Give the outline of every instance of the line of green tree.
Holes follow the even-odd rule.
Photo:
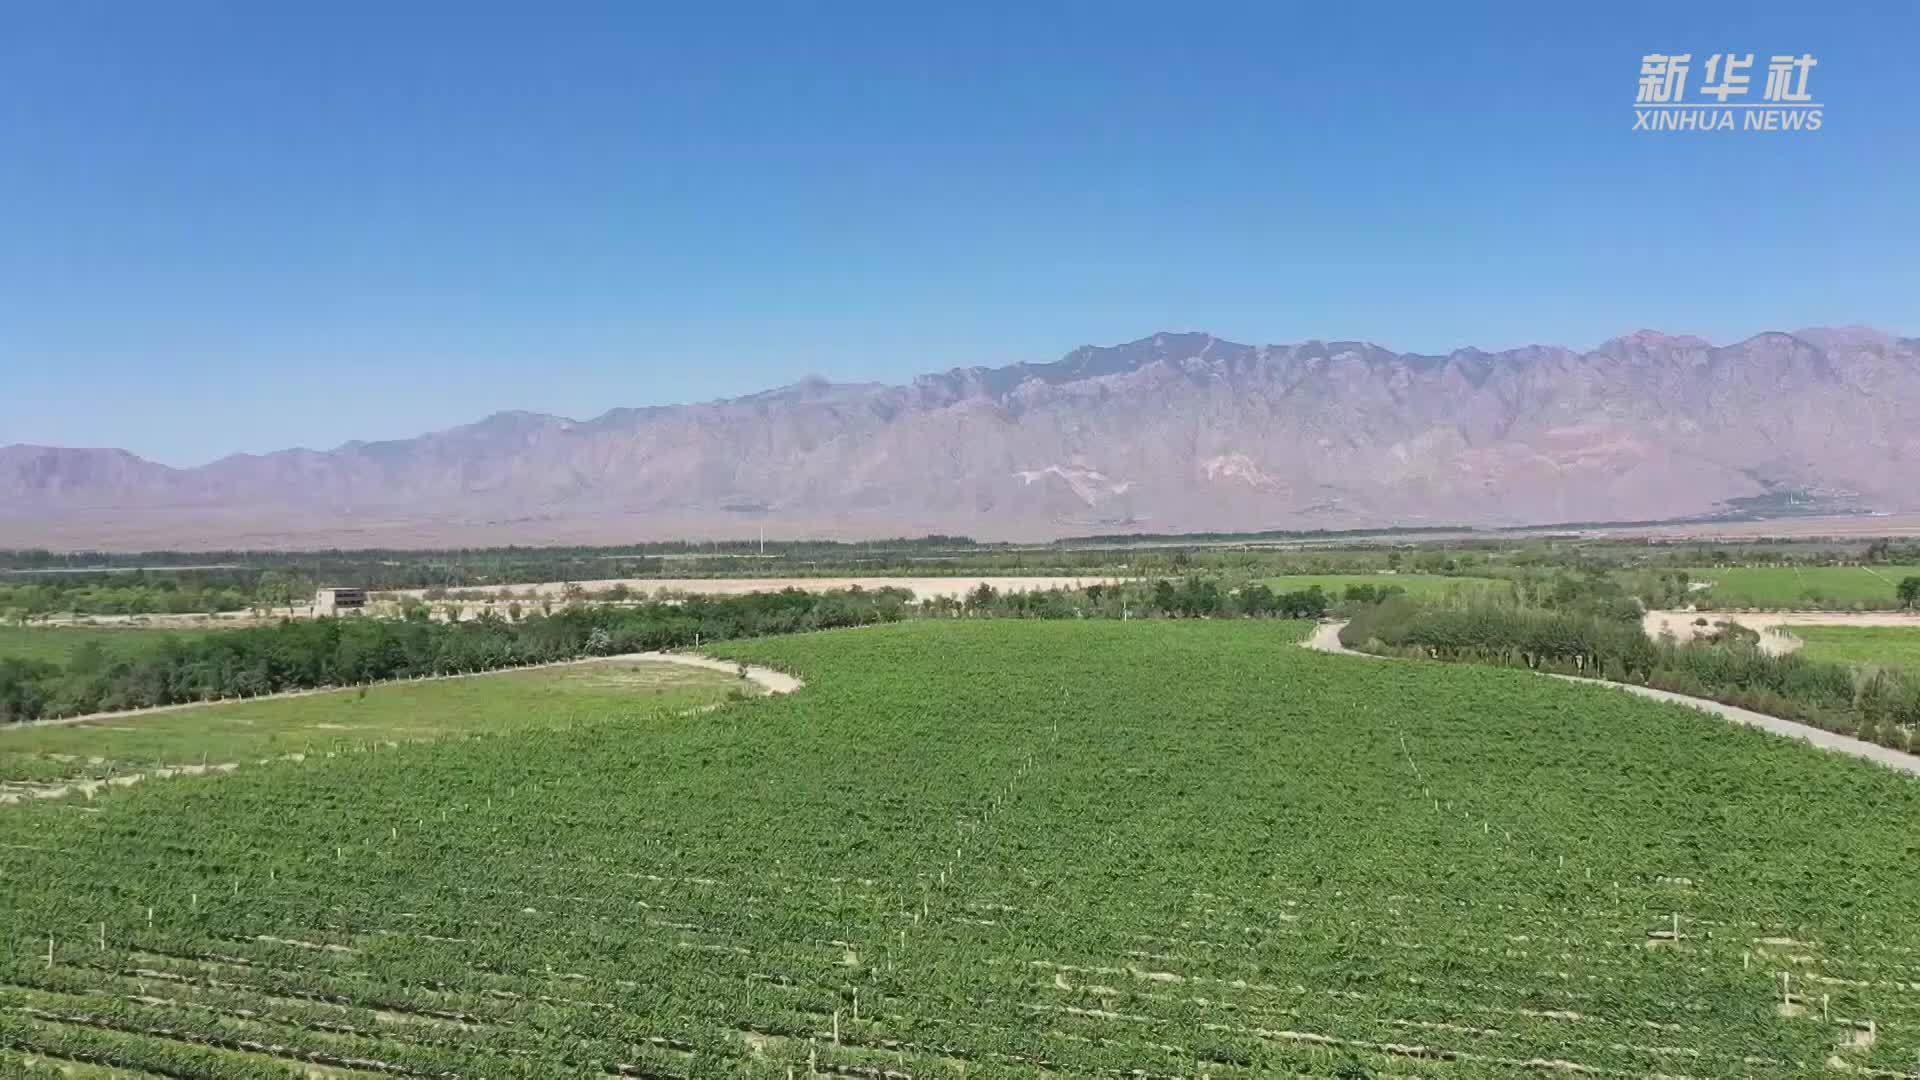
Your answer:
[[[176,614],[235,611],[270,602],[264,598],[273,593],[273,581],[262,581],[263,575],[216,571],[183,573],[63,576],[59,579],[0,583],[0,618],[12,623],[51,614],[68,613],[103,615]],[[291,592],[284,590],[270,603],[287,604]],[[303,596],[312,597],[310,585]]]
[[[1572,578],[1612,577],[1625,588],[1621,596],[1658,608],[1699,601],[1689,568],[1736,566],[1896,565],[1920,562],[1920,544],[1888,540],[1859,543],[1756,542],[1743,544],[1649,543],[1577,538],[1513,538],[1291,547],[1261,542],[1098,548],[1080,542],[1045,545],[983,544],[951,535],[862,542],[769,541],[763,556],[757,541],[685,542],[599,547],[456,549],[433,551],[151,552],[134,555],[0,551],[0,620],[20,621],[57,614],[126,615],[269,609],[306,603],[318,585],[343,585],[374,589],[490,590],[539,582],[692,577],[991,574],[1095,574],[1146,578],[1197,574],[1230,577],[1391,572],[1506,578],[1531,602]]]
[[[1632,683],[1709,699],[1809,724],[1907,751],[1920,750],[1920,680],[1896,671],[1809,660],[1797,654],[1771,655],[1758,648],[1759,635],[1733,622],[1708,623],[1707,632],[1689,643],[1649,638],[1638,621],[1584,611],[1559,611],[1487,604],[1460,606],[1424,605],[1398,599],[1355,612],[1340,636],[1349,647],[1384,654],[1504,665]]]
[[[515,603],[475,618],[434,621],[430,604],[414,604],[403,618],[284,619],[275,624],[161,640],[142,650],[110,654],[95,641],[81,646],[65,664],[0,657],[0,723],[266,694],[280,691],[489,670],[598,655],[695,646],[709,641],[894,621],[907,617],[1076,618],[1251,617],[1318,618],[1337,602],[1318,588],[1280,594],[1258,583],[1229,590],[1218,579],[1192,576],[1180,581],[1161,580],[1024,592],[1000,592],[984,584],[963,599],[938,599],[917,605],[908,591],[894,588],[810,593],[795,589],[724,597],[698,596],[620,606],[570,604],[554,611],[527,611]],[[1358,585],[1346,590],[1346,603],[1372,604],[1397,592],[1393,586]]]
[[[11,553],[25,567],[0,568],[0,621],[21,622],[57,615],[133,615],[254,610],[264,612],[308,603],[319,585],[349,585],[380,592],[421,588],[430,600],[499,593],[503,589],[535,583],[633,579],[684,578],[999,574],[1139,577],[1206,575],[1239,578],[1279,575],[1361,573],[1387,570],[1468,575],[1487,572],[1485,554],[1374,549],[1289,551],[1212,548],[1118,551],[985,547],[957,538],[937,537],[899,547],[839,545],[819,550],[797,545],[776,556],[710,555],[677,556],[610,554],[598,549],[503,549],[470,552],[352,553],[222,553],[207,558],[256,561],[194,567],[171,562],[188,558],[174,553],[148,553],[153,569],[80,563],[65,567],[41,566],[53,556],[42,553]]]
[[[532,549],[477,552],[249,554],[250,565],[132,569],[80,563],[70,568],[0,567],[0,615],[130,614],[243,609],[305,603],[319,586],[344,585],[382,592],[406,589],[489,590],[537,583],[621,579],[999,574],[1004,575],[1152,573],[1180,573],[1190,569],[1227,570],[1234,560],[1222,553],[1159,551],[1136,555],[1096,550],[977,548],[893,547],[771,550],[763,557],[753,552],[711,552],[663,555]],[[1362,556],[1315,558],[1316,572],[1338,572]],[[183,607],[188,596],[203,597],[213,607]]]
[[[582,657],[694,646],[704,641],[894,621],[906,615],[912,598],[904,589],[813,593],[795,590],[624,607],[577,606],[515,620],[492,614],[460,622],[432,622],[423,608],[407,619],[337,618],[283,620],[276,624],[161,640],[132,654],[110,655],[95,642],[80,647],[65,665],[0,657],[0,723],[266,694],[280,691],[492,670]]]
[[[1189,575],[1183,578],[1126,581],[1072,588],[1002,592],[983,582],[963,598],[937,597],[920,604],[916,613],[926,617],[980,616],[1022,618],[1198,618],[1235,617],[1320,618],[1342,600],[1317,587],[1282,593],[1256,582],[1233,587],[1215,576]],[[1395,586],[1351,585],[1344,593],[1346,603],[1364,606],[1404,591]]]

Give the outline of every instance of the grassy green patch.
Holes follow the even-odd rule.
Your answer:
[[[1297,591],[1317,586],[1336,600],[1349,586],[1398,587],[1417,600],[1457,595],[1479,595],[1510,590],[1508,582],[1490,578],[1418,574],[1329,574],[1324,575],[1285,575],[1262,578],[1262,582],[1277,592]]]
[[[1907,975],[1920,942],[1912,867],[1920,782],[1677,708],[1513,671],[1324,656],[1296,647],[1300,626],[1243,620],[1023,621],[951,619],[722,644],[715,650],[798,672],[806,689],[665,724],[577,723],[134,787],[83,805],[47,802],[12,808],[0,854],[0,1033],[20,1048],[56,1051],[94,1029],[45,1017],[106,1016],[122,1061],[184,1045],[211,1055],[235,1039],[304,1061],[328,1053],[411,1075],[843,1075],[980,1076],[1518,1076],[1542,1068],[1612,1075],[1804,1076],[1832,1058],[1897,1076],[1920,1052]],[[1878,1040],[1856,1047],[1852,1022],[1872,1020]]]
[[[1897,608],[1896,588],[1903,577],[1920,576],[1920,566],[1758,567],[1699,568],[1687,571],[1695,581],[1712,582],[1712,588],[1698,595],[1697,601],[1717,607],[1880,609]]]
[[[202,635],[207,631],[133,627],[75,626],[0,626],[0,657],[15,657],[64,664],[80,646],[97,642],[109,657],[128,656],[169,638],[185,640]]]
[[[258,761],[290,754],[314,756],[398,743],[536,727],[563,727],[578,722],[721,701],[730,690],[753,688],[730,674],[656,662],[606,661],[450,679],[391,684],[299,696],[203,705],[64,724],[0,728],[0,780],[47,780],[72,777],[101,777],[158,765]]]
[[[1864,666],[1901,669],[1920,674],[1920,628],[1796,625],[1783,628],[1806,643],[1800,651],[1808,658]]]

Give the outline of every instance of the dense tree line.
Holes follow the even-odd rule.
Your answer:
[[[110,656],[96,644],[83,645],[64,666],[16,659],[0,660],[0,722],[258,695],[288,690],[480,671],[589,656],[683,647],[719,639],[896,621],[906,614],[912,596],[901,589],[814,594],[795,590],[730,597],[694,597],[678,603],[651,603],[633,607],[575,607],[516,620],[493,615],[460,622],[435,622],[420,614],[409,619],[335,618],[294,620],[185,638],[168,638],[132,655]]]
[[[665,542],[611,546],[513,547],[465,549],[96,553],[0,549],[0,614],[66,611],[108,614],[249,608],[301,602],[319,585],[349,585],[375,590],[493,588],[539,582],[661,577],[830,576],[851,574],[1122,573],[1132,576],[1337,574],[1383,571],[1511,578],[1528,590],[1551,588],[1563,577],[1617,576],[1632,595],[1651,606],[1673,606],[1688,599],[1688,567],[1911,564],[1920,561],[1920,543],[1888,540],[1854,543],[1765,541],[1737,544],[1514,537],[1492,534],[1457,540],[1427,539],[1419,529],[1398,536],[1340,546],[1287,546],[1339,534],[1196,535],[1183,537],[1114,536],[1029,545],[988,543],[944,535],[851,542],[751,540]],[[220,608],[181,606],[198,591]]]
[[[1320,617],[1340,602],[1317,588],[1280,594],[1258,583],[1230,589],[1214,578],[1190,578],[1023,592],[1000,592],[984,585],[964,598],[917,603],[901,588],[810,593],[795,589],[735,596],[697,596],[616,606],[572,603],[553,611],[525,611],[517,603],[467,619],[434,619],[432,605],[411,605],[405,618],[285,619],[275,624],[164,640],[130,655],[110,655],[96,643],[84,644],[65,665],[14,659],[0,660],[0,722],[259,695],[288,690],[488,670],[581,657],[694,646],[707,641],[895,621],[905,617],[1116,618]],[[1348,603],[1373,603],[1397,593],[1394,588],[1363,585],[1346,590]]]
[[[1191,575],[1179,580],[1163,579],[1118,582],[1073,588],[1002,592],[983,582],[963,598],[931,598],[920,605],[918,613],[927,617],[1095,618],[1193,618],[1244,617],[1317,618],[1326,614],[1337,601],[1318,587],[1280,594],[1257,582],[1231,588],[1217,577]],[[1349,595],[1363,595],[1369,603],[1385,594],[1361,585]]]
[[[319,585],[347,585],[381,592],[406,589],[483,590],[542,582],[691,577],[994,574],[1119,574],[1142,577],[1196,574],[1234,576],[1359,573],[1387,570],[1441,574],[1486,573],[1497,547],[1471,544],[1399,549],[1377,545],[1291,549],[1258,546],[1095,545],[1079,541],[1032,545],[980,543],[964,537],[934,535],[866,542],[768,541],[763,554],[757,541],[684,542],[598,547],[273,552],[243,551],[118,554],[0,550],[0,585],[45,585],[74,599],[89,585],[123,583],[138,575],[146,585],[172,579],[180,592],[218,585],[242,594],[228,610],[300,602]],[[124,604],[62,604],[56,601],[21,606],[35,614],[56,611],[104,614],[140,611]],[[162,604],[145,610],[178,610]]]
[[[1858,736],[1900,749],[1915,749],[1920,725],[1920,679],[1885,670],[1861,671],[1847,665],[1808,660],[1796,654],[1772,656],[1758,648],[1758,635],[1731,622],[1689,644],[1650,639],[1637,621],[1577,612],[1483,605],[1461,607],[1428,606],[1397,600],[1357,612],[1340,635],[1349,647],[1436,659],[1500,664],[1635,683],[1724,702]]]
[[[122,615],[239,611],[260,602],[260,575],[221,571],[180,573],[80,574],[0,581],[0,618],[11,623],[55,613]]]

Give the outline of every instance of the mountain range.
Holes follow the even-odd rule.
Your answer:
[[[1730,345],[1642,330],[1583,352],[1552,345],[1423,356],[1350,340],[1250,347],[1200,333],[1163,333],[1113,347],[1082,346],[1055,362],[951,369],[897,385],[807,381],[745,397],[699,404],[614,409],[588,421],[516,411],[414,438],[231,456],[197,468],[169,468],[120,449],[0,447],[0,546],[263,546],[318,542],[609,542],[697,535],[889,535],[932,530],[993,538],[1034,538],[1061,534],[1665,519],[1767,506],[1902,511],[1920,508],[1920,340],[1852,326],[1763,333]]]

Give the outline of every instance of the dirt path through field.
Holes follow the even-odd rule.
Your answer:
[[[1541,672],[1551,678],[1621,691],[1652,700],[1682,705],[1738,723],[1762,729],[1778,735],[1808,742],[1823,749],[1867,760],[1916,776],[1920,776],[1920,758],[1879,745],[1796,722],[1709,700],[1644,686]],[[1389,659],[1347,648],[1338,637],[1346,622],[1326,622],[1320,624],[1304,644],[1309,648],[1338,655],[1364,657],[1377,660]]]
[[[660,662],[700,668],[727,673],[738,673],[773,694],[788,694],[804,687],[803,681],[792,675],[772,669],[753,665],[746,665],[695,654],[654,652],[644,652],[606,659],[613,660]]]
[[[1305,644],[1312,649],[1333,654],[1374,659],[1385,659],[1382,657],[1350,649],[1343,644],[1339,635],[1346,625],[1345,621],[1324,621],[1319,623]]]

